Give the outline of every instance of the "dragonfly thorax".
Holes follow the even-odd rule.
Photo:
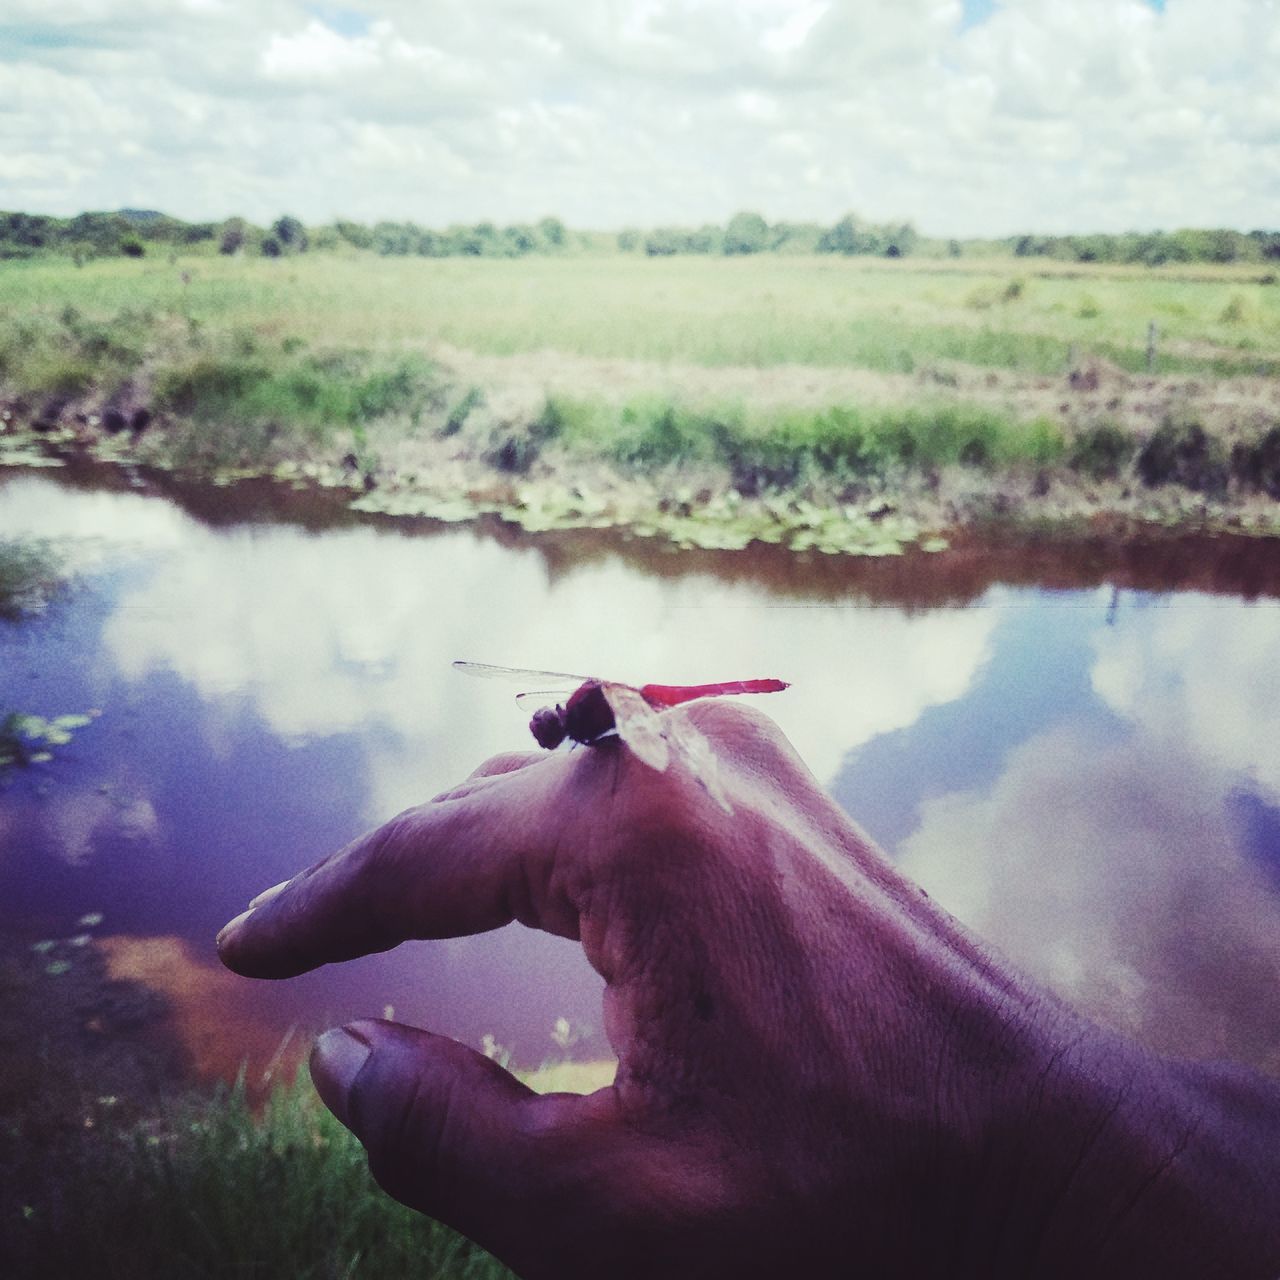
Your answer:
[[[580,743],[587,744],[595,741],[616,728],[614,712],[606,696],[601,681],[586,681],[570,697],[564,706],[564,725],[567,736]]]

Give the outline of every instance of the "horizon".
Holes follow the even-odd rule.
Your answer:
[[[672,223],[641,227],[634,223],[612,227],[573,225],[553,213],[542,213],[509,223],[483,217],[467,223],[430,224],[411,218],[400,219],[378,218],[363,222],[339,218],[324,222],[303,222],[310,231],[348,220],[371,228],[379,222],[418,226],[425,230],[446,231],[453,227],[472,227],[489,224],[500,230],[509,226],[533,226],[545,219],[560,221],[568,232],[576,234],[613,236],[629,231],[644,233],[659,230],[693,231],[706,227],[724,228],[735,214],[759,212],[755,210],[737,210],[719,221],[681,224]],[[1141,236],[1226,231],[1246,236],[1252,234],[1276,235],[1277,226],[1186,226],[1129,227],[1116,231],[1082,229],[1054,232],[1025,227],[1001,236],[979,234],[965,237],[936,236],[915,227],[922,239],[935,241],[958,240],[962,243],[995,242],[1023,237],[1040,238],[1076,238]],[[0,209],[0,216],[13,215],[54,218],[65,221],[81,216],[139,218],[164,218],[187,225],[208,225],[216,227],[239,217],[256,229],[266,231],[279,219],[294,216],[290,210],[281,210],[259,222],[234,213],[220,219],[202,218],[185,219],[158,208],[146,206],[126,206],[113,209],[81,209],[66,215],[31,209]],[[765,219],[770,227],[785,225],[828,228],[850,214],[863,224],[870,221],[859,217],[856,211],[848,210],[831,220],[813,219],[802,221]],[[903,219],[910,225],[915,225],[912,219]]]
[[[907,222],[934,239],[1268,227],[1280,196],[1280,102],[1271,68],[1280,63],[1278,0],[905,0],[892,4],[823,0],[637,0],[584,11],[555,0],[442,0],[427,13],[407,0],[328,2],[223,0],[70,0],[51,13],[41,0],[9,0],[0,28],[0,206],[65,218],[86,210],[157,207],[187,222],[241,216],[261,226],[288,212],[306,223],[412,221],[424,226],[527,222],[554,215],[576,230],[722,225],[738,210],[757,211],[770,222],[832,223],[850,209],[871,223]]]

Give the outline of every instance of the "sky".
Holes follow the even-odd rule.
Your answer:
[[[909,220],[929,235],[968,236],[1212,226],[1277,228],[1280,216],[1280,0],[452,0],[321,3],[281,0],[0,0],[0,207],[66,215],[88,209],[155,208],[195,221],[241,214],[262,224],[287,211],[307,221],[409,219],[430,227],[488,219],[503,224],[554,215],[581,229],[724,223],[737,210],[828,225],[850,210],[874,221]]]

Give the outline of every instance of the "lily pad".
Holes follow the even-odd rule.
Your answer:
[[[65,466],[65,461],[31,448],[16,447],[18,448],[0,448],[0,466],[8,466],[30,468],[56,468]]]
[[[376,490],[358,497],[348,504],[352,510],[395,516],[426,517],[446,522],[455,523],[475,519],[480,512],[475,504],[464,498],[442,498],[419,492],[400,492]]]

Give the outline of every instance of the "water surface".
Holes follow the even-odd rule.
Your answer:
[[[256,894],[375,824],[455,783],[490,753],[526,746],[525,719],[503,687],[454,675],[453,658],[680,682],[777,674],[795,686],[767,704],[816,774],[903,866],[952,911],[1083,1008],[1169,1052],[1234,1058],[1280,1071],[1280,557],[1268,542],[1191,541],[1134,549],[977,548],[880,564],[769,554],[693,554],[589,535],[524,538],[495,523],[455,527],[362,520],[272,489],[136,491],[121,476],[0,473],[0,536],[36,533],[64,540],[79,571],[74,589],[42,619],[0,629],[0,710],[102,713],[47,765],[13,774],[0,794],[0,923],[36,940],[89,932],[117,972],[148,980],[169,994],[197,1069],[217,1075],[269,1061],[282,1041],[355,1016],[394,1014],[477,1045],[499,1043],[523,1066],[560,1055],[603,1056],[599,983],[574,944],[514,926],[479,938],[417,944],[279,984],[238,979],[217,965],[212,936]]]

